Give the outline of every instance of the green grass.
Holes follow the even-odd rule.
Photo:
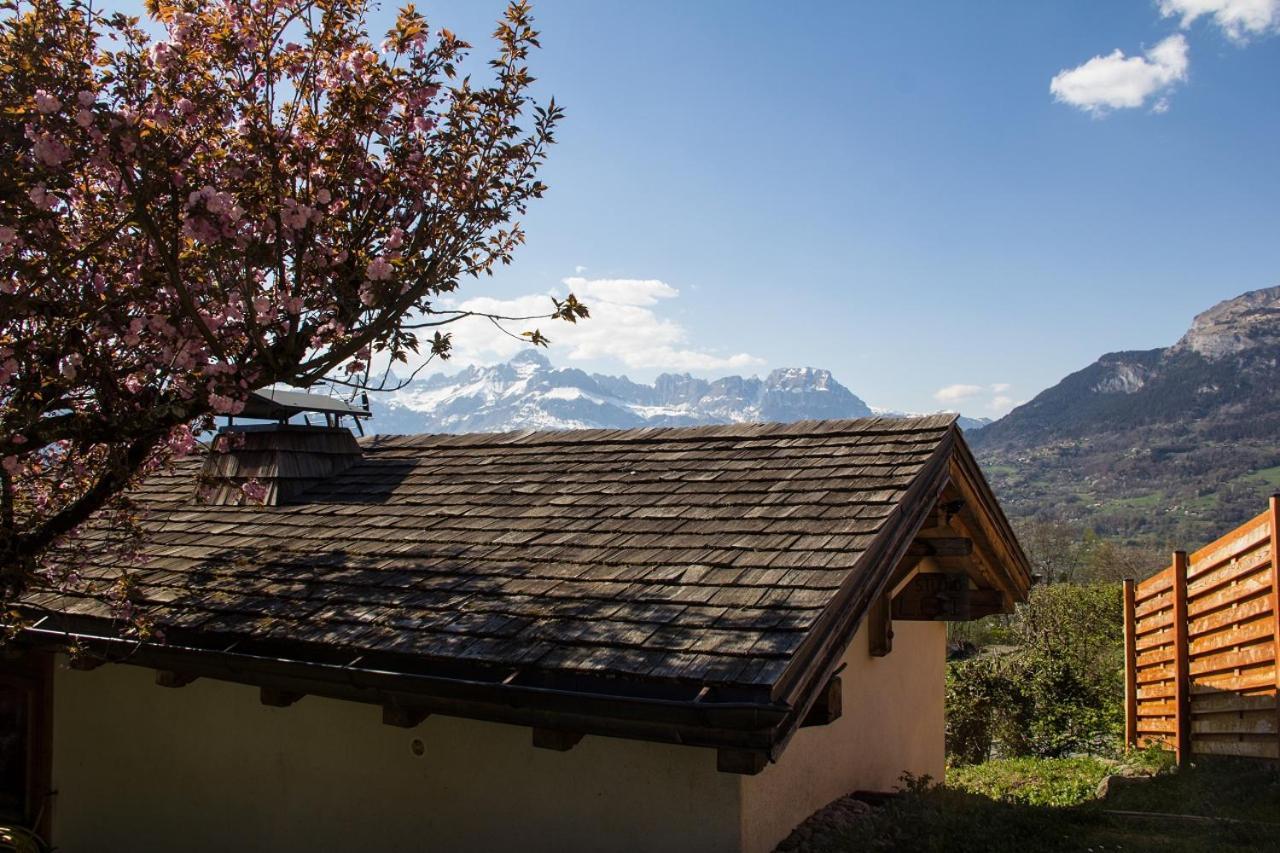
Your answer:
[[[1142,495],[1124,498],[1114,498],[1103,502],[1099,507],[1099,511],[1113,512],[1127,509],[1150,510],[1163,505],[1166,501],[1164,493],[1159,491]]]
[[[1244,479],[1249,481],[1260,482],[1274,489],[1280,489],[1280,466],[1275,466],[1269,468],[1261,469],[1248,475]]]
[[[1102,779],[1114,770],[1113,763],[1094,757],[1053,759],[1017,758],[990,761],[983,764],[951,768],[947,775],[947,786],[960,791],[1006,802],[1036,806],[1067,806],[1079,804],[1092,797]]]
[[[1090,758],[1050,760],[1014,759],[949,772],[947,786],[929,787],[912,779],[903,794],[838,834],[814,840],[813,853],[854,853],[858,851],[941,853],[1003,853],[1089,851],[1127,853],[1231,853],[1280,852],[1280,769],[1252,762],[1207,762],[1121,787],[1105,801],[1093,800],[1093,789],[1104,774],[1116,770],[1116,763]],[[1232,819],[1206,822],[1114,815],[1112,811],[1160,812]],[[1153,756],[1139,754],[1131,763],[1150,763]]]

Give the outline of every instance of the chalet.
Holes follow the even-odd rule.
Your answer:
[[[128,634],[115,611],[86,596],[38,594],[26,600],[24,627],[3,668],[8,750],[28,763],[4,776],[6,804],[43,827],[61,851],[377,850],[382,851],[769,851],[809,814],[852,790],[892,790],[903,772],[943,777],[945,622],[1010,610],[1031,582],[1026,559],[951,416],[656,429],[356,438],[330,411],[325,425],[237,425],[221,431],[211,449],[144,483],[146,561],[90,566],[92,578],[130,574],[134,598],[164,632],[144,642]],[[260,416],[282,420],[299,411],[296,400],[260,408]]]

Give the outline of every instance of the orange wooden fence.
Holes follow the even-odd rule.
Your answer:
[[[1280,759],[1280,577],[1280,498],[1272,497],[1267,511],[1195,553],[1176,552],[1169,567],[1141,582],[1125,581],[1126,737],[1130,744],[1162,743],[1175,750],[1181,763],[1195,754],[1219,754]]]

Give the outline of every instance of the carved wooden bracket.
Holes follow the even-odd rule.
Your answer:
[[[970,590],[968,575],[962,572],[918,573],[892,600],[891,619],[907,621],[966,621],[1001,612],[1004,608],[1003,595],[997,590]]]

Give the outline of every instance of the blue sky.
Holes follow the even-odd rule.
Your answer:
[[[553,94],[568,112],[544,177],[552,189],[525,220],[529,240],[511,267],[463,292],[525,306],[533,295],[565,291],[567,277],[600,315],[579,332],[547,326],[553,362],[646,379],[666,369],[713,375],[795,365],[822,366],[872,404],[908,410],[959,408],[972,415],[997,415],[1108,351],[1166,346],[1178,338],[1196,312],[1244,291],[1280,283],[1280,0],[1106,0],[1068,3],[990,2],[818,3],[543,0],[534,6],[544,48],[531,60],[542,97]],[[434,24],[455,29],[485,57],[498,1],[418,2]],[[459,330],[459,361],[499,359],[504,345],[479,328]],[[936,396],[946,386],[971,386],[970,393]],[[391,14],[386,6],[372,21],[380,33]]]

